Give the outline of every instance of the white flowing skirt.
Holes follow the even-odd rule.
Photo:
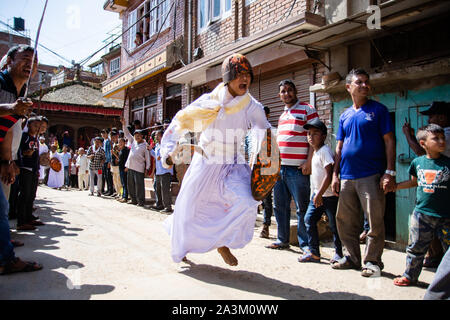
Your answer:
[[[208,164],[200,154],[196,153],[184,177],[182,186],[175,204],[174,213],[164,221],[164,226],[171,237],[172,251],[172,259],[176,262],[180,262],[187,253],[203,253],[224,246],[234,249],[242,248],[251,241],[253,236],[258,206],[261,202],[254,200],[251,194],[250,180],[251,170],[247,164]]]
[[[55,171],[51,168],[50,167],[48,180],[47,185],[47,186],[53,188],[59,188],[63,186],[64,182],[64,168],[63,168],[58,172]]]

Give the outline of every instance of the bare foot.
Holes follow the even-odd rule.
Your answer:
[[[231,266],[236,266],[238,265],[238,261],[236,257],[231,253],[228,247],[221,247],[217,249],[217,250],[227,264]]]

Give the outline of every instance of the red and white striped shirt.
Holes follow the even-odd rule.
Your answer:
[[[304,103],[298,101],[295,105],[289,108],[285,107],[285,111],[281,115],[278,122],[277,141],[279,147],[281,159],[281,164],[284,165],[299,166],[305,162],[308,156],[308,151],[309,145],[307,139],[307,131],[302,127],[308,122],[315,118],[319,118],[315,108],[308,104]]]

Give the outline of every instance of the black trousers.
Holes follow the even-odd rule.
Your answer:
[[[102,193],[105,193],[103,189],[104,189],[104,186],[107,185],[107,188],[106,193],[114,193],[113,180],[112,174],[110,169],[108,167],[108,163],[105,162],[103,166],[102,179]],[[106,184],[105,183],[106,180]]]
[[[164,208],[171,209],[172,199],[170,188],[172,175],[169,173],[164,173],[166,174],[159,175],[155,175],[155,191],[157,200],[156,203],[156,207],[160,207],[164,206]]]
[[[39,179],[36,179],[37,173],[22,168],[19,177],[19,193],[17,209],[17,225],[20,226],[31,222],[33,202],[35,196],[36,190],[35,183],[36,185]]]

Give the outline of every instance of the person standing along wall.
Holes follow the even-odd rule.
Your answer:
[[[305,252],[308,248],[308,239],[304,219],[309,204],[311,163],[313,149],[309,147],[307,140],[307,131],[302,127],[319,116],[314,107],[308,104],[300,102],[297,97],[297,90],[294,83],[290,80],[282,80],[279,85],[279,96],[281,100],[285,105],[284,110],[279,119],[277,134],[277,143],[280,150],[281,163],[280,178],[274,186],[274,211],[277,222],[278,233],[276,242],[271,244],[266,248],[277,249],[289,248],[291,208],[290,210],[291,197],[293,198],[296,206],[296,211],[298,219],[297,226],[297,236],[300,248]]]
[[[363,260],[364,266],[360,275],[367,277],[379,276],[384,266],[381,259],[385,242],[384,214],[385,210],[385,193],[395,190],[395,142],[392,125],[388,109],[383,105],[368,98],[371,89],[368,73],[362,69],[352,69],[346,78],[346,87],[353,101],[353,105],[345,110],[339,120],[339,128],[336,138],[337,142],[332,184],[332,189],[339,198],[337,212],[337,222],[338,232],[342,242],[349,254],[333,264],[332,269],[361,269],[361,256],[359,238],[359,234],[362,227],[362,216],[361,207],[367,215],[370,229],[367,235],[366,246]]]

